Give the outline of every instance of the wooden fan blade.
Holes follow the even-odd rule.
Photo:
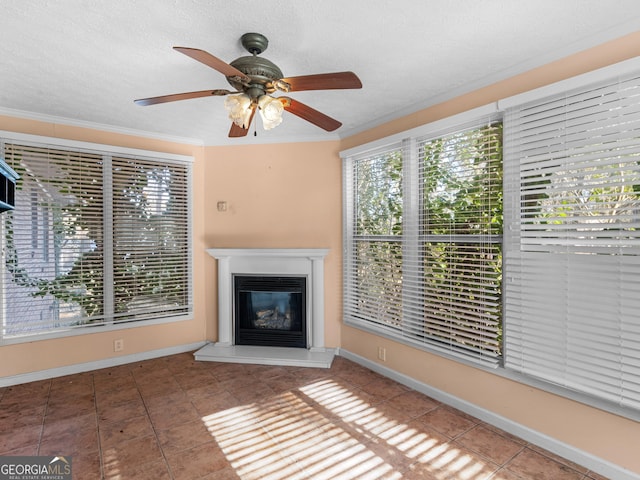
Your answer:
[[[253,109],[248,123],[247,128],[240,127],[233,121],[228,136],[232,138],[243,137],[247,135],[250,126],[253,120],[254,116],[256,112],[256,107],[255,105],[251,108]]]
[[[337,73],[318,74],[284,78],[280,79],[291,86],[289,91],[320,90],[335,89],[357,89],[362,88],[362,84],[359,78],[352,72],[335,72]]]
[[[300,102],[287,97],[280,97],[279,99],[283,104],[285,110],[327,131],[333,131],[340,127],[342,123],[308,106]]]
[[[137,105],[145,106],[176,101],[209,96],[220,96],[234,93],[227,90],[215,89],[217,90],[211,90],[199,91],[167,95],[134,100]]]
[[[177,51],[186,55],[216,70],[226,76],[231,77],[237,76],[244,81],[249,81],[250,79],[244,73],[220,59],[203,50],[194,48],[184,47],[172,47]]]
[[[230,138],[234,138],[243,137],[247,135],[248,131],[248,129],[243,128],[232,122],[230,130],[228,135]]]

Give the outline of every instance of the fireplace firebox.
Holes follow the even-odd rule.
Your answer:
[[[235,330],[235,345],[242,345],[292,347],[307,348],[306,305],[306,278],[298,276],[256,276],[234,275]]]

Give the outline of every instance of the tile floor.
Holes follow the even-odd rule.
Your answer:
[[[211,480],[251,479],[270,480],[316,479],[401,479],[584,480],[604,478],[338,356],[330,369],[318,369],[197,362],[187,353],[153,360],[0,389],[0,455],[71,455],[74,478],[80,480],[206,479]]]

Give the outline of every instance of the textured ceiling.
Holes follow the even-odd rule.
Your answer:
[[[191,139],[211,145],[322,140],[342,137],[565,56],[640,29],[640,2],[636,0],[381,0],[235,0],[1,0],[0,5],[0,112],[73,124],[85,124],[123,131],[139,131],[180,139]],[[288,113],[282,125],[266,133],[258,123],[257,136],[250,133],[245,139],[227,139],[229,123],[220,97],[210,97],[144,107],[134,105],[133,99],[190,91],[230,87],[222,74],[172,49],[176,45],[203,49],[227,62],[247,54],[240,44],[240,36],[248,31],[266,34],[270,43],[264,56],[278,65],[286,77],[349,70],[358,74],[364,86],[361,90],[337,90],[290,93],[291,97],[344,122],[336,132],[328,133]]]

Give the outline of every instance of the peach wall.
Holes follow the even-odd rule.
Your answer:
[[[325,261],[325,346],[338,347],[340,343],[341,291],[341,165],[338,153],[338,142],[224,147],[201,147],[44,122],[0,116],[0,130],[194,156],[193,248],[194,252],[194,320],[187,321],[9,345],[0,347],[0,377],[12,376],[174,347],[216,339],[217,332],[216,269],[215,261],[204,250],[214,247],[255,247],[268,248],[307,247],[330,248],[330,253]],[[113,340],[124,339],[125,351],[113,353]],[[227,212],[217,212],[217,201],[227,201]]]
[[[640,458],[637,447],[640,436],[640,424],[636,422],[563,398],[499,376],[452,361],[343,325],[341,348],[377,363],[377,346],[385,347],[387,360],[384,366],[464,400],[586,452],[640,474]],[[640,56],[640,32],[638,32],[462,96],[342,140],[340,148],[344,150],[487,104],[523,92],[628,59]]]
[[[325,261],[325,346],[338,347],[340,343],[341,299],[341,164],[338,154],[338,142],[321,142],[291,144],[220,147],[207,147],[205,173],[207,181],[204,203],[205,241],[207,248],[329,248],[330,252]],[[217,268],[215,259],[210,257],[206,262],[206,282],[208,319],[207,324],[207,338],[215,340],[217,335],[217,306],[216,302]],[[219,201],[227,202],[227,211],[221,212],[216,208]]]
[[[133,148],[185,155],[194,156],[194,229],[193,234],[194,262],[194,320],[125,329],[109,332],[79,335],[61,338],[0,346],[0,377],[11,376],[85,363],[111,359],[119,356],[136,354],[201,342],[206,339],[206,315],[204,301],[204,237],[202,215],[204,184],[204,147],[154,140],[145,138],[37,121],[0,116],[0,130]],[[113,343],[114,339],[124,339],[124,352],[113,353]]]

